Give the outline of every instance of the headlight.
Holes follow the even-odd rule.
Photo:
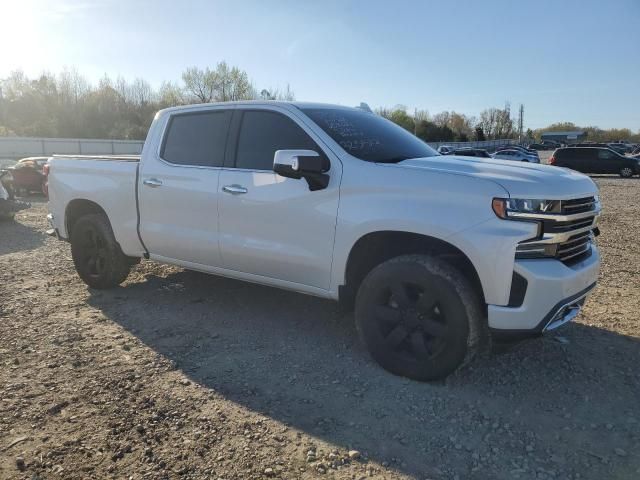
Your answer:
[[[535,214],[556,213],[560,213],[560,202],[556,200],[522,199],[504,198],[493,198],[492,205],[493,210],[498,217],[504,219],[510,219],[511,215],[515,213]]]

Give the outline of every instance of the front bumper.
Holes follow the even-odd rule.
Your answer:
[[[47,235],[57,238],[59,240],[65,240],[60,234],[58,229],[55,224],[54,219],[54,215],[50,213],[48,214],[47,215],[47,220],[51,228],[50,228],[46,231]]]
[[[490,329],[496,333],[511,334],[537,334],[557,328],[576,317],[589,294],[596,285],[600,262],[600,257],[596,246],[592,245],[591,255],[578,263],[568,266],[555,259],[516,260],[513,270],[525,279],[527,283],[525,295],[521,305],[516,307],[488,305],[488,321]]]

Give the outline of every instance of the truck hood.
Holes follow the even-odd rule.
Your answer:
[[[586,175],[565,168],[517,161],[482,158],[443,155],[430,157],[404,160],[396,165],[408,168],[415,168],[469,176],[494,182],[500,184],[514,198],[553,199],[558,200],[596,195],[598,190],[594,182]]]

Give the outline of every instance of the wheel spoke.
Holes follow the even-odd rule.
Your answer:
[[[408,295],[406,286],[400,282],[396,282],[391,286],[391,290],[392,296],[396,303],[401,307],[406,307],[410,305],[411,301]]]
[[[409,332],[406,329],[403,325],[399,324],[394,327],[386,338],[386,342],[393,348],[395,348],[400,345],[407,336]]]
[[[96,273],[101,273],[104,269],[106,262],[105,250],[101,249],[96,253],[95,261],[95,265]]]
[[[379,319],[392,324],[397,324],[401,319],[401,313],[399,310],[386,306],[375,306],[375,316]]]
[[[417,302],[416,307],[420,312],[426,314],[430,314],[435,308],[437,304],[437,300],[426,292],[424,292],[420,297]]]
[[[441,323],[436,320],[432,318],[425,318],[422,322],[422,326],[425,332],[434,337],[444,337],[447,332],[447,328],[445,324]]]
[[[431,352],[430,351],[426,343],[423,333],[418,331],[416,331],[411,334],[410,339],[412,348],[414,353],[418,356],[429,356]]]
[[[88,259],[87,264],[88,269],[90,274],[94,275],[97,274],[96,267],[96,257],[91,255]]]
[[[92,255],[91,256],[95,255],[97,248],[96,234],[95,234],[94,230],[90,229],[86,231],[86,241],[85,248],[88,254]]]

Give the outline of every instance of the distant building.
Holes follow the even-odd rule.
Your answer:
[[[541,140],[550,140],[562,143],[573,143],[583,141],[587,136],[586,132],[582,131],[554,131],[550,132],[546,132],[541,134]]]

